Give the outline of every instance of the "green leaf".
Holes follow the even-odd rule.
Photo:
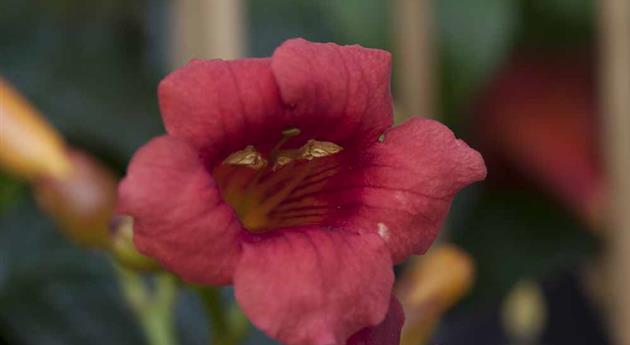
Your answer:
[[[37,344],[142,344],[142,336],[133,317],[121,297],[118,286],[109,264],[103,254],[82,250],[68,243],[58,233],[50,221],[38,212],[32,200],[25,198],[5,210],[0,219],[0,291],[0,324],[4,325],[10,343]]]
[[[597,242],[584,227],[562,207],[533,192],[503,189],[489,189],[484,191],[469,213],[451,224],[452,240],[470,253],[476,261],[477,269],[476,287],[467,302],[477,304],[500,297],[520,278],[540,278],[552,273],[576,266],[595,251]],[[453,207],[455,211],[460,208],[458,204],[470,200],[462,200],[458,197]]]
[[[367,47],[380,48],[388,49],[390,27],[391,23],[390,16],[391,2],[383,0],[349,0],[341,1],[331,0],[321,1],[327,17],[331,21],[336,43],[344,44],[360,44]]]
[[[506,54],[515,35],[519,24],[518,0],[488,0],[472,1],[442,0],[436,2],[438,38],[441,54],[440,62],[443,76],[441,83],[444,109],[449,116],[467,106],[475,92]]]
[[[25,193],[26,189],[24,183],[17,180],[1,171],[0,172],[0,214],[4,208],[9,205],[16,200]]]

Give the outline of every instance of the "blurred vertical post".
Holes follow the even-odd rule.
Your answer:
[[[434,114],[435,89],[433,84],[435,80],[433,73],[434,69],[433,24],[433,5],[431,0],[393,0],[392,18],[396,59],[395,60],[395,83],[397,104],[399,108],[396,112],[401,112],[399,120],[412,116],[420,115],[431,118]]]
[[[193,58],[213,58],[232,59],[242,57],[245,52],[246,43],[245,12],[244,0],[174,0],[171,4],[170,22],[171,58],[172,68],[178,67],[186,63]]]
[[[610,232],[609,236],[610,266],[610,274],[614,301],[612,310],[615,344],[630,345],[630,267],[630,196],[630,0],[601,0],[600,5],[601,85],[601,92],[604,120],[604,145],[606,152],[611,210],[609,217]]]

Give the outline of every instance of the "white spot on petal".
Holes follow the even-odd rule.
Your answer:
[[[390,235],[390,233],[388,227],[383,223],[377,223],[378,233],[381,238],[386,241],[389,239]]]

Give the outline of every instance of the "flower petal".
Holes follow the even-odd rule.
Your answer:
[[[436,236],[446,216],[454,195],[461,189],[471,183],[485,178],[486,170],[481,155],[456,138],[447,127],[435,121],[418,118],[414,118],[386,132],[384,141],[368,149],[342,173],[329,183],[321,197],[336,201],[337,207],[327,224],[354,232],[378,233],[390,247],[394,263],[402,262],[407,256],[425,252]]]
[[[223,202],[212,178],[202,164],[197,152],[186,142],[170,136],[163,136],[154,139],[140,149],[134,156],[130,164],[126,177],[119,186],[118,213],[131,215],[134,219],[134,242],[140,251],[159,260],[166,268],[175,272],[188,281],[196,283],[215,284],[230,284],[235,264],[241,254],[240,235],[242,229],[231,207]]]
[[[348,341],[347,345],[400,345],[401,330],[405,320],[405,316],[402,307],[396,297],[392,296],[389,309],[385,319],[377,326],[365,328],[351,337]]]
[[[270,66],[270,59],[244,59],[235,61],[212,60],[194,60],[170,74],[160,83],[158,93],[163,120],[167,131],[171,135],[184,138],[200,149],[218,151],[225,154],[242,149],[247,143],[252,144],[270,133],[279,135],[287,121],[286,116]]]
[[[313,129],[312,138],[330,140],[343,146],[352,141],[350,135],[356,135],[359,140],[376,141],[383,131],[391,126],[393,119],[393,113],[390,89],[391,54],[382,50],[364,48],[360,46],[341,46],[331,43],[312,43],[302,39],[293,39],[287,41],[275,50],[272,59],[272,69],[278,84],[283,101],[292,107],[295,114],[305,128]]]
[[[238,265],[234,280],[236,297],[244,311],[255,325],[274,338],[291,345],[325,345],[344,344],[348,337],[364,327],[375,325],[383,320],[387,311],[394,277],[391,259],[387,248],[379,237],[373,234],[362,235],[322,230],[292,229],[258,242],[244,243],[242,262]]]

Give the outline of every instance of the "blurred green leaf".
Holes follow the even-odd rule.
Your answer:
[[[553,13],[558,17],[566,20],[583,23],[587,23],[592,21],[592,17],[594,13],[594,8],[597,2],[592,0],[557,0],[535,1],[530,0],[544,11],[549,11]]]
[[[391,2],[383,0],[349,0],[341,1],[331,0],[321,1],[327,17],[333,26],[333,34],[337,43],[342,44],[360,44],[367,47],[388,49],[391,20],[390,19]]]
[[[1,171],[0,172],[0,214],[4,208],[15,200],[21,195],[23,194],[26,189],[23,183]]]
[[[0,44],[3,48],[0,57],[0,73],[15,85],[73,145],[88,149],[117,164],[119,171],[135,149],[151,137],[162,132],[156,94],[157,85],[162,73],[160,66],[153,65],[148,53],[161,53],[149,50],[152,46],[150,39],[159,39],[149,34],[148,23],[152,22],[141,5],[115,7],[106,10],[95,4],[72,7],[72,11],[45,11],[48,5],[57,8],[52,4],[14,0],[0,1]],[[73,0],[69,0],[59,5],[70,4]]]
[[[6,207],[0,218],[0,340],[6,338],[9,344],[55,345],[114,344],[146,344],[138,323],[123,297],[115,274],[104,253],[89,251],[76,247],[61,236],[50,220],[40,213],[31,198],[21,198]],[[181,345],[206,345],[208,340],[208,322],[197,297],[185,291],[178,299],[176,310],[177,330]],[[265,337],[259,333],[251,337],[249,344],[262,344]],[[264,344],[275,344],[269,341]]]
[[[301,37],[313,41],[330,41],[334,39],[334,32],[330,21],[327,17],[321,2],[317,0],[288,1],[284,0],[247,0],[249,35],[249,55],[262,57],[271,55],[276,47],[289,38]]]
[[[584,227],[561,207],[530,191],[499,189],[490,189],[483,192],[473,208],[461,218],[451,224],[452,239],[474,257],[478,268],[476,286],[468,301],[474,305],[496,299],[504,294],[519,279],[525,277],[539,278],[578,265],[596,250],[597,242]],[[458,204],[466,200],[457,200],[453,208],[458,210]]]
[[[440,48],[440,61],[443,79],[441,81],[443,109],[447,116],[455,117],[464,107],[468,106],[472,98],[476,95],[476,91],[505,55],[510,47],[519,25],[519,4],[517,0],[488,0],[463,2],[455,0],[441,0],[436,2],[436,8],[438,32],[438,41]]]
[[[67,243],[58,233],[51,222],[40,214],[31,199],[25,198],[7,208],[0,219],[0,297],[0,319],[9,333],[11,343],[38,344],[138,344],[143,342],[135,322],[121,298],[115,278],[103,254],[84,251]]]
[[[595,21],[596,13],[595,9],[596,1],[588,0],[552,0],[544,1],[522,0],[522,19],[523,25],[518,42],[522,44],[539,48],[561,50],[567,47],[576,47],[593,45],[595,30]]]

